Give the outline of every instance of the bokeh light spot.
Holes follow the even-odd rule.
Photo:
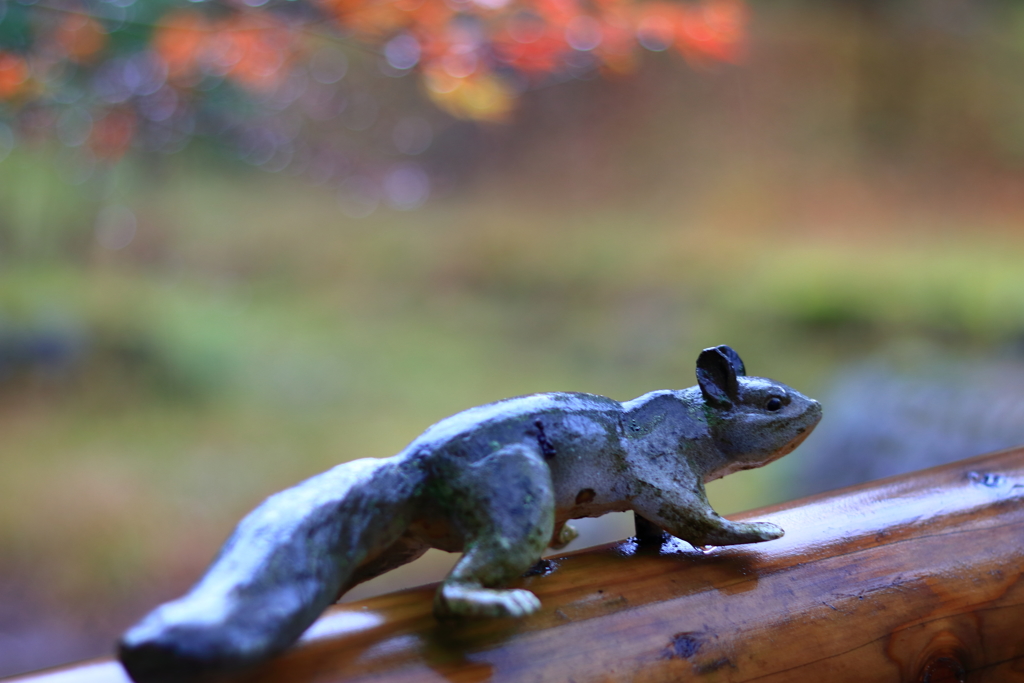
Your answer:
[[[671,21],[666,17],[656,14],[644,17],[640,22],[636,32],[638,41],[647,50],[658,52],[668,49],[673,44],[675,30]]]
[[[427,79],[428,93],[438,106],[451,114],[460,118],[488,121],[505,121],[510,114],[516,93],[513,87],[499,76],[474,74],[471,78],[459,79],[449,78],[447,83],[443,77],[435,76]],[[441,89],[450,86],[450,90]]]
[[[503,8],[508,4],[509,0],[472,0],[475,4],[486,9],[495,10]]]
[[[430,188],[429,177],[419,164],[401,164],[392,168],[387,175],[384,185],[385,192],[389,204],[393,207],[400,210],[412,210],[422,205],[429,196]]]
[[[295,155],[295,150],[294,145],[287,143],[276,147],[272,156],[260,166],[263,170],[274,173],[280,172],[290,165]]]
[[[421,117],[411,116],[401,119],[396,125],[392,133],[392,138],[396,148],[401,153],[412,156],[420,154],[428,149],[433,139],[433,132],[429,123]]]
[[[53,35],[53,39],[56,44],[70,59],[81,62],[89,61],[103,49],[107,42],[107,35],[102,25],[95,19],[83,13],[67,13]]]
[[[428,92],[438,95],[443,95],[454,92],[460,86],[460,79],[452,77],[446,72],[436,68],[432,68],[427,71],[425,82]]]
[[[96,220],[95,235],[96,242],[104,249],[115,251],[125,248],[133,241],[137,231],[137,222],[135,214],[128,207],[112,205],[103,208],[99,213]]]
[[[408,34],[401,34],[390,40],[385,46],[385,57],[389,65],[395,69],[404,70],[411,69],[419,62],[421,54],[421,47],[416,38]]]
[[[166,64],[154,53],[146,51],[135,54],[124,62],[122,80],[126,88],[136,95],[150,95],[158,91],[166,82],[168,71]]]
[[[28,77],[29,71],[24,59],[16,55],[0,51],[0,100],[12,98],[20,92]]]
[[[132,96],[132,92],[124,80],[125,73],[124,62],[120,60],[111,60],[100,67],[94,74],[92,86],[96,95],[101,101],[112,104],[124,103]]]
[[[601,44],[603,36],[600,23],[592,17],[584,15],[575,17],[567,24],[565,31],[566,42],[574,49],[580,51],[590,51],[597,47]]]
[[[164,121],[172,117],[177,110],[179,99],[176,91],[169,87],[165,87],[148,96],[141,98],[138,103],[140,113],[150,121],[159,122]]]
[[[89,140],[91,149],[98,157],[108,160],[115,160],[120,158],[129,147],[135,135],[137,126],[137,115],[133,109],[126,107],[122,107],[106,111],[104,115],[97,120],[92,128]]]
[[[451,53],[445,56],[441,61],[441,66],[446,73],[453,78],[462,79],[471,75],[476,71],[478,60],[474,52],[467,51],[459,53]]]

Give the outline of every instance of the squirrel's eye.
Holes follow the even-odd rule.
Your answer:
[[[782,400],[778,397],[771,397],[766,403],[765,408],[769,411],[775,411],[779,410],[782,406]]]

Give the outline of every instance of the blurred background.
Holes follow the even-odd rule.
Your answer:
[[[347,459],[391,456],[433,422],[464,408],[514,395],[554,390],[594,392],[625,401],[652,389],[690,387],[699,349],[726,342],[741,354],[750,373],[775,378],[823,401],[826,418],[805,445],[779,463],[712,484],[712,501],[724,514],[1024,442],[1024,6],[993,0],[833,0],[705,4],[686,41],[672,33],[678,7],[648,3],[635,51],[612,50],[608,24],[568,13],[563,43],[523,55],[465,20],[440,49],[413,23],[326,30],[298,10],[280,9],[290,32],[306,20],[304,52],[227,59],[197,75],[195,38],[229,30],[216,22],[248,20],[242,6],[166,20],[123,0],[68,7],[0,0],[0,676],[107,653],[120,632],[154,605],[181,593],[197,578],[239,518],[268,495]],[[357,596],[437,579],[452,559],[434,552],[401,576],[360,588]],[[576,548],[631,535],[628,516],[590,523]],[[530,13],[501,26],[520,45],[542,45]],[[484,42],[498,55],[486,69],[475,61]],[[468,3],[447,3],[449,13],[466,16]],[[324,4],[341,15],[357,3]]]

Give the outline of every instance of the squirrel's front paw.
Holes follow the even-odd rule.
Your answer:
[[[722,528],[701,539],[705,545],[730,545],[755,543],[773,540],[781,537],[784,533],[780,527],[772,523],[762,522],[745,523],[737,522],[726,522]]]
[[[522,617],[537,611],[540,607],[540,600],[530,591],[519,589],[491,589],[457,585],[442,585],[435,596],[434,613],[438,618],[455,617]]]
[[[784,535],[784,530],[780,527],[772,523],[764,522],[755,522],[748,525],[748,532],[753,538],[753,542],[768,541],[778,539]]]

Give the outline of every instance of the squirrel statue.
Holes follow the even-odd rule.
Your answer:
[[[784,533],[774,524],[732,522],[716,514],[706,498],[704,484],[736,471],[763,466],[794,450],[821,419],[821,404],[769,378],[746,377],[743,362],[729,346],[706,348],[697,359],[698,387],[651,392],[625,403],[585,393],[546,393],[513,398],[469,409],[436,423],[394,457],[347,462],[269,498],[242,520],[204,576],[185,596],[162,605],[126,632],[119,643],[119,658],[137,683],[187,680],[195,674],[233,669],[262,661],[286,649],[331,604],[354,585],[415,559],[431,547],[464,554],[436,592],[434,611],[437,617],[522,617],[538,610],[541,602],[528,590],[501,588],[536,564],[546,547],[561,548],[577,535],[566,520],[629,510],[661,530],[696,545],[726,545],[770,541]]]

